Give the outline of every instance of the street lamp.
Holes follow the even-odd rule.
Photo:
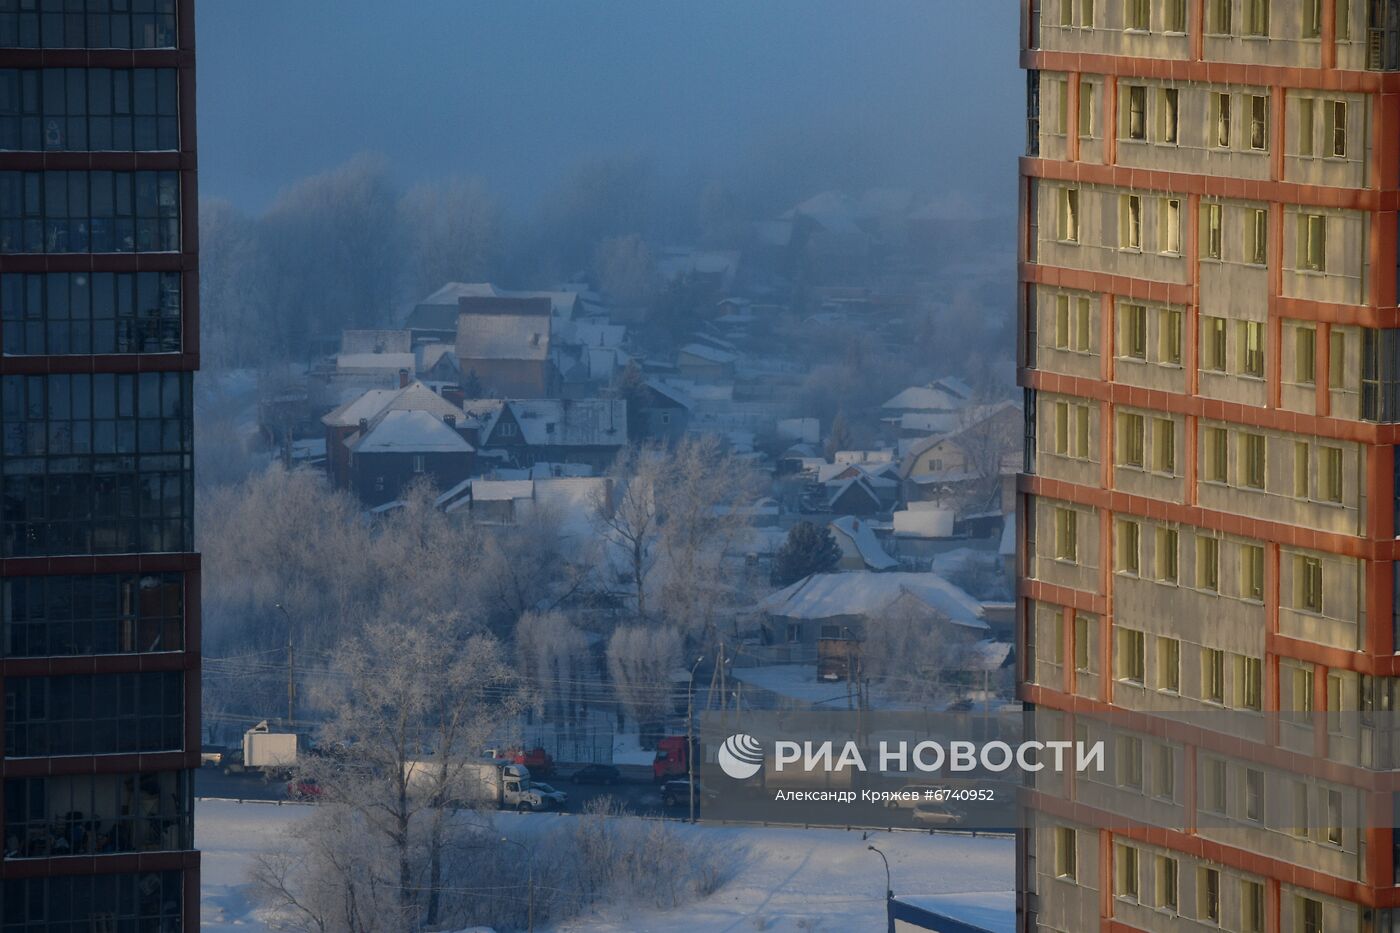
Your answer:
[[[884,863],[887,882],[886,895],[887,901],[893,899],[892,885],[888,860],[882,851],[872,844],[867,846],[869,851],[872,851],[879,855]]]
[[[533,849],[516,840],[503,836],[499,841],[519,847],[527,855],[527,888],[528,892],[527,921],[529,933],[533,933],[534,929],[533,922],[534,895],[533,872]]]
[[[294,663],[292,637],[292,620],[284,606],[279,602],[273,605],[280,611],[286,623],[287,687],[287,722],[289,730],[293,728],[295,687],[294,674]]]
[[[693,702],[694,692],[694,679],[697,668],[704,661],[704,655],[698,656],[689,671],[687,722],[687,745],[686,749],[688,785],[689,811],[689,822],[695,823],[695,801],[694,750],[693,722],[694,706]]]

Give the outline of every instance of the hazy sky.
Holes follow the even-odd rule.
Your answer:
[[[703,175],[729,167],[776,137],[820,144],[831,134],[858,134],[870,140],[889,182],[1014,210],[1015,159],[1024,138],[1024,77],[1017,69],[1017,2],[1010,0],[209,0],[198,5],[201,192],[257,210],[288,182],[342,162],[360,150],[384,153],[402,182],[457,173],[482,176],[509,204],[526,206],[581,157],[621,152],[649,154],[664,173]]]

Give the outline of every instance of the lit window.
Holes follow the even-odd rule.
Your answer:
[[[1263,322],[1245,321],[1238,324],[1240,340],[1240,372],[1245,375],[1260,378],[1264,376],[1265,359],[1264,352],[1264,326]]]

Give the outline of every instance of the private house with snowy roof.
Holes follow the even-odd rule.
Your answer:
[[[422,409],[387,411],[366,429],[349,440],[351,486],[361,501],[372,507],[398,499],[406,488],[416,481],[427,480],[437,489],[449,488],[469,477],[473,469],[475,448],[460,434],[454,415],[442,416]]]
[[[421,411],[429,414],[442,423],[455,425],[457,432],[465,426],[466,416],[462,409],[435,392],[421,381],[409,382],[404,376],[403,385],[395,389],[372,389],[322,416],[326,442],[326,465],[329,479],[334,487],[344,489],[352,487],[351,467],[353,442],[381,423],[387,413],[398,411]]]
[[[611,399],[507,399],[494,411],[484,413],[478,435],[478,445],[484,457],[496,458],[497,465],[523,467],[538,463],[587,464],[597,473],[606,472],[629,439],[627,405],[626,401]]]
[[[456,337],[456,354],[462,380],[478,387],[482,394],[507,398],[550,398],[559,396],[562,379],[552,348],[554,317],[550,300],[545,297],[516,298],[464,297],[459,300]]]

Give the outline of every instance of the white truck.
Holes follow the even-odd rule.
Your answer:
[[[545,791],[536,787],[526,766],[503,760],[487,758],[468,763],[463,767],[461,781],[452,794],[454,800],[466,806],[493,805],[499,809],[514,809],[525,813],[563,807],[567,796],[557,791]],[[429,790],[437,764],[426,761],[414,761],[406,764],[409,785],[425,792]]]
[[[272,732],[267,721],[264,720],[244,733],[241,751],[241,755],[225,756],[223,762],[224,772],[228,774],[252,771],[260,771],[269,776],[288,774],[297,764],[298,743],[296,734]]]

